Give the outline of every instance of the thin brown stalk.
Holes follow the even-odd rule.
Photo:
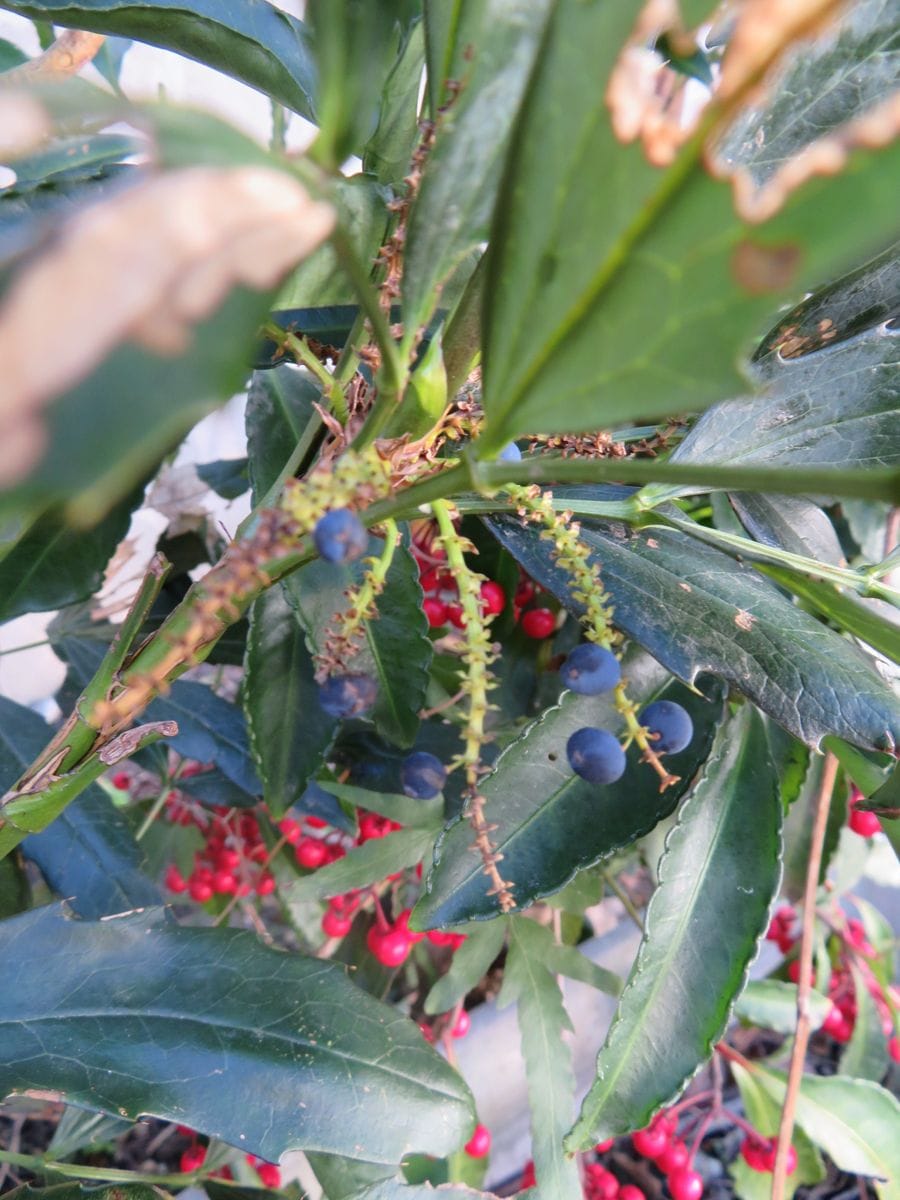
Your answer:
[[[810,999],[812,987],[813,949],[816,914],[816,897],[829,809],[838,765],[835,756],[827,753],[821,783],[815,802],[810,849],[805,884],[803,917],[799,964],[796,1031],[790,1062],[787,1087],[781,1115],[771,1194],[772,1200],[784,1200],[787,1175],[788,1153],[793,1133],[796,1109],[811,1029]]]

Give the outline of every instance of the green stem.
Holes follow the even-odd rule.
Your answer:
[[[52,645],[51,639],[44,639],[3,650],[0,650],[0,657],[2,657],[14,654],[36,648],[51,645]]]
[[[625,890],[619,883],[612,872],[602,871],[602,875],[605,883],[620,901],[629,917],[643,934],[644,926],[642,918]]]
[[[137,842],[141,841],[153,825],[163,808],[170,789],[168,780],[151,807],[134,836]]]
[[[317,379],[335,414],[342,424],[346,424],[348,413],[345,397],[342,390],[332,375],[313,352],[304,337],[283,329],[274,322],[269,321],[263,328],[264,335],[281,346],[289,350],[296,360],[308,369]]]
[[[275,507],[287,481],[296,475],[305,462],[322,430],[323,422],[318,412],[313,410],[299,439],[276,479],[238,528],[237,537],[248,536],[261,511]]]
[[[116,1183],[147,1183],[161,1185],[188,1186],[203,1177],[203,1173],[150,1174],[110,1168],[95,1167],[54,1160],[41,1156],[18,1153],[0,1149],[0,1162],[24,1168],[36,1174],[56,1174],[61,1176]],[[228,1186],[241,1186],[227,1180],[216,1180]]]
[[[382,362],[380,373],[379,401],[383,398],[390,398],[392,402],[402,391],[405,381],[405,368],[396,343],[390,331],[389,321],[380,307],[378,293],[372,285],[367,267],[360,261],[352,244],[344,231],[339,226],[332,235],[331,240],[338,257],[351,280],[361,306],[371,326],[373,337],[381,352]]]

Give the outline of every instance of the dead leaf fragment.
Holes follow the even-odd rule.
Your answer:
[[[755,618],[748,612],[744,610],[738,610],[734,618],[735,625],[741,629],[748,632],[752,630]]]
[[[762,295],[783,290],[791,284],[801,263],[802,255],[800,247],[792,243],[769,246],[745,238],[738,243],[732,255],[731,267],[736,281],[743,290],[751,295]]]
[[[121,342],[130,340],[158,355],[179,355],[189,346],[193,326],[216,310],[232,288],[241,285],[257,290],[269,289],[328,236],[335,221],[332,207],[312,199],[300,182],[279,170],[262,167],[219,168],[196,167],[153,177],[73,217],[54,245],[15,281],[0,308],[0,360],[4,365],[0,388],[0,485],[11,485],[26,475],[42,450],[45,435],[39,410],[48,402],[84,378]]]

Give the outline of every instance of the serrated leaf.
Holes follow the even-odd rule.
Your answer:
[[[290,365],[281,365],[270,371],[256,371],[252,377],[245,414],[245,421],[248,444],[248,470],[251,482],[253,504],[257,504],[277,480],[291,453],[301,438],[313,412],[313,404],[320,399],[320,389],[306,370]]]
[[[466,940],[454,953],[448,971],[433,984],[424,1001],[424,1011],[430,1015],[448,1012],[457,1004],[478,984],[502,949],[506,936],[506,925],[500,920],[473,927],[467,931]]]
[[[302,877],[287,885],[286,896],[293,901],[327,898],[372,885],[399,871],[412,867],[421,862],[433,844],[434,832],[426,829],[405,829],[392,832],[383,837],[371,839],[348,852],[345,856]]]
[[[638,532],[617,524],[583,521],[581,536],[601,569],[604,586],[611,598],[616,624],[680,678],[691,681],[700,670],[720,676],[800,740],[814,747],[831,732],[859,746],[886,750],[900,741],[900,703],[854,646],[788,601],[777,588],[752,568],[682,532],[659,528]],[[549,544],[513,517],[491,518],[489,526],[530,575],[572,611],[582,611],[570,595],[568,575],[553,563]],[[557,488],[553,494],[560,499],[585,495],[586,489]],[[596,499],[620,496],[621,490],[590,489]]]
[[[747,705],[722,727],[703,777],[681,809],[659,866],[659,885],[648,906],[644,938],[605,1043],[598,1056],[597,1076],[566,1143],[570,1151],[587,1149],[594,1142],[646,1126],[654,1112],[678,1093],[706,1060],[727,1025],[730,1011],[767,925],[769,908],[780,882],[781,810],[777,781],[760,715]]]
[[[734,1014],[744,1022],[790,1036],[795,1032],[797,1020],[797,988],[794,984],[776,979],[750,981],[735,1003]],[[831,1003],[829,998],[813,989],[809,998],[809,1011],[812,1030],[819,1029],[830,1011]]]
[[[0,621],[6,621],[24,613],[52,610],[85,600],[101,587],[106,566],[129,527],[132,511],[141,502],[142,490],[115,506],[93,529],[73,529],[62,511],[56,508],[39,517],[24,533],[14,546],[0,557]]]
[[[629,682],[629,694],[640,704],[662,695],[686,706],[694,721],[695,736],[688,749],[670,758],[669,767],[682,780],[661,794],[657,777],[632,747],[624,776],[616,783],[602,788],[580,779],[566,764],[566,742],[574,731],[588,724],[619,731],[624,726],[610,696],[587,697],[565,692],[558,706],[549,709],[504,751],[482,786],[488,820],[497,827],[490,837],[503,856],[503,877],[512,882],[519,909],[562,888],[578,870],[614,853],[646,833],[673,810],[709,752],[722,709],[722,690],[713,684],[706,695],[695,694],[675,682],[648,656],[636,651],[625,658],[622,672]],[[416,928],[429,928],[495,916],[499,911],[497,899],[489,891],[480,861],[471,853],[472,831],[462,817],[440,834],[435,850],[435,863],[413,913]]]
[[[433,646],[427,636],[427,620],[422,609],[417,565],[407,545],[397,545],[383,591],[377,601],[378,618],[365,623],[365,638],[359,653],[347,664],[347,669],[372,675],[378,685],[378,695],[370,717],[383,737],[401,746],[412,746],[419,724],[419,712],[424,703]],[[330,622],[347,605],[346,590],[359,581],[365,568],[363,559],[346,566],[318,560],[285,579],[286,594],[296,609],[314,651],[321,652]],[[370,539],[369,555],[380,555],[383,544],[376,539]]]
[[[127,37],[167,49],[211,66],[253,87],[308,118],[314,119],[314,70],[307,29],[301,22],[264,0],[147,0],[141,4],[112,0],[6,0],[0,7],[30,18],[78,29]]]
[[[134,1117],[146,1112],[177,1121],[274,1162],[290,1148],[308,1148],[393,1164],[413,1148],[441,1155],[455,1149],[473,1122],[471,1100],[462,1081],[423,1040],[417,1029],[397,1012],[357,990],[339,967],[266,948],[252,935],[234,930],[177,927],[155,911],[96,922],[67,920],[58,908],[46,908],[0,923],[0,945],[8,979],[16,981],[2,1014],[5,1053],[0,1078],[2,1092],[49,1087],[84,1107]]]
[[[739,353],[782,297],[794,296],[883,247],[895,233],[895,196],[900,174],[900,150],[855,154],[843,175],[807,182],[766,225],[747,225],[735,215],[729,190],[705,172],[700,141],[694,139],[666,172],[649,166],[636,146],[623,147],[614,138],[606,105],[606,81],[634,22],[634,6],[617,4],[562,4],[555,7],[512,141],[509,166],[495,211],[485,308],[484,405],[488,423],[481,444],[486,455],[523,433],[579,432],[706,406],[743,387]],[[866,211],[868,223],[847,222],[847,212]],[[710,337],[710,314],[715,313],[715,337]]]
[[[553,944],[553,935],[549,929],[523,917],[508,920],[509,944],[499,1005],[516,1002],[531,1113],[532,1151],[540,1195],[547,1200],[581,1200],[582,1190],[576,1161],[563,1153],[562,1137],[572,1120],[575,1081],[571,1047],[565,1040],[564,1033],[573,1027],[564,1006],[561,989],[546,961],[547,954]]]
[[[462,90],[442,118],[434,146],[428,158],[417,199],[411,213],[405,241],[403,292],[403,320],[411,330],[426,321],[437,299],[437,288],[469,251],[486,237],[491,212],[497,192],[513,121],[525,90],[550,7],[548,0],[467,0],[455,8],[452,38],[438,53],[442,63],[436,64],[434,48],[430,50],[429,77],[433,96],[449,77],[442,72],[455,70]],[[444,23],[433,4],[426,8],[428,35],[434,43],[434,22]]]
[[[315,772],[320,768],[333,739],[337,722],[320,707],[313,662],[295,611],[289,605],[279,585],[265,591],[252,605],[246,655],[243,695],[250,745],[263,786],[263,796],[271,813],[278,818],[299,799]]]
[[[796,1120],[813,1143],[826,1153],[840,1170],[876,1178],[876,1189],[881,1200],[896,1200],[900,1195],[900,1144],[895,1134],[900,1122],[900,1102],[889,1092],[873,1082],[836,1075],[828,1077],[805,1074],[802,1078],[796,1109]],[[753,1065],[753,1077],[779,1105],[784,1102],[785,1082],[783,1074]]]
[[[882,1029],[881,1016],[869,991],[862,973],[857,969],[852,967],[855,995],[857,1008],[851,1037],[841,1057],[840,1070],[843,1075],[880,1082],[884,1077],[888,1063],[888,1039]]]

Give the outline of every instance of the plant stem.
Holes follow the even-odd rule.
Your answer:
[[[797,1104],[811,1027],[810,1003],[814,936],[816,915],[816,897],[829,810],[837,769],[837,759],[829,752],[826,757],[821,783],[816,797],[805,885],[797,999],[797,1023],[779,1129],[771,1195],[772,1200],[784,1200],[788,1153],[792,1138]]]
[[[338,257],[350,278],[362,308],[371,326],[373,337],[381,352],[382,362],[380,374],[379,403],[383,400],[395,400],[403,389],[405,376],[404,366],[397,344],[392,336],[387,318],[379,305],[378,295],[371,282],[367,267],[360,261],[352,244],[342,229],[338,227],[332,235],[331,240]]]
[[[134,1172],[112,1168],[101,1168],[48,1159],[38,1156],[13,1152],[0,1149],[0,1161],[15,1166],[22,1167],[36,1174],[54,1173],[64,1176],[116,1183],[127,1183],[142,1182],[160,1185],[177,1185],[186,1186],[197,1181],[200,1176],[194,1173],[153,1174]],[[216,1182],[231,1184],[226,1180],[220,1180]]]
[[[619,900],[622,904],[628,916],[640,931],[644,933],[644,926],[643,921],[637,909],[625,890],[612,873],[604,870],[602,874],[605,883]]]
[[[323,395],[327,397],[338,420],[345,424],[348,417],[346,402],[342,389],[333,376],[313,352],[305,338],[282,328],[275,323],[270,321],[263,328],[264,335],[291,352],[294,358],[311,372],[315,376],[322,388]]]

